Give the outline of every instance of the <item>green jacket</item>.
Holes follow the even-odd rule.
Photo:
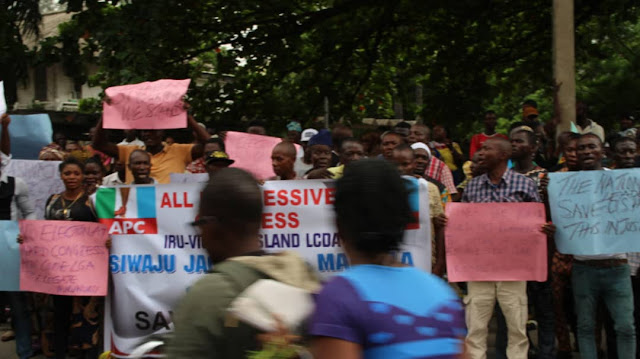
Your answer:
[[[173,359],[222,358],[226,359],[247,358],[247,351],[259,349],[260,345],[257,340],[258,330],[238,321],[227,313],[227,309],[232,301],[246,288],[259,279],[272,279],[315,292],[320,288],[318,277],[303,260],[293,252],[282,252],[274,255],[235,257],[216,265],[213,272],[205,276],[192,286],[177,308],[174,318],[175,322],[175,331],[167,349],[167,357]]]

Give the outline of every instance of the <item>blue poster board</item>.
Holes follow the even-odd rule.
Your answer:
[[[18,223],[17,221],[0,221],[0,291],[19,291],[20,287],[20,254],[19,245],[17,242],[17,237],[19,232]]]
[[[592,255],[634,252],[640,252],[640,168],[631,169],[570,172],[549,174],[550,181],[548,191],[552,219],[557,228],[555,239],[558,251],[565,254]]]
[[[11,142],[11,152],[12,158],[17,159],[37,160],[40,150],[45,146],[51,143],[53,132],[50,118],[48,114],[35,114],[31,115],[11,115],[11,122],[9,126],[9,130]]]

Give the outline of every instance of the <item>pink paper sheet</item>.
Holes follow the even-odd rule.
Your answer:
[[[445,233],[446,239],[446,254],[448,278],[450,282],[475,281],[545,281],[547,277],[547,238],[540,230],[542,224],[546,222],[544,205],[540,203],[449,203],[446,207],[448,222]]]
[[[275,175],[272,168],[271,155],[273,147],[278,143],[283,142],[281,138],[237,132],[227,132],[225,140],[226,151],[231,159],[236,161],[231,167],[235,167],[243,169],[251,173],[258,179],[264,180]],[[296,144],[296,148],[300,147]]]
[[[103,103],[103,128],[112,129],[162,129],[185,128],[187,124],[187,114],[183,102],[183,97],[186,93],[190,83],[191,79],[179,80],[169,80],[165,79],[152,82],[145,82],[137,84],[119,86],[107,88],[105,92],[111,103]]]
[[[81,296],[103,296],[107,294],[109,252],[105,245],[108,237],[108,228],[102,224],[90,222],[23,220],[19,222],[20,232],[24,240],[20,247],[21,257],[20,290],[60,295]]]

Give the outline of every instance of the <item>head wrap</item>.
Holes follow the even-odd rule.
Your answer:
[[[293,131],[302,132],[302,128],[300,123],[296,121],[290,121],[286,126],[288,131]]]
[[[416,142],[412,144],[411,147],[414,150],[418,149],[422,149],[424,150],[428,153],[428,157],[431,158],[432,156],[431,151],[427,145],[421,142]]]
[[[320,145],[325,145],[331,147],[332,147],[332,143],[331,134],[329,130],[325,129],[321,129],[320,131],[309,140],[309,146]]]

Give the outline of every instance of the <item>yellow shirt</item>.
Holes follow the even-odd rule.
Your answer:
[[[151,171],[150,176],[154,178],[158,183],[163,184],[170,183],[170,173],[184,173],[187,165],[192,162],[191,152],[194,144],[165,144],[163,150],[155,155],[149,154],[151,157]],[[118,145],[119,153],[119,159],[125,163],[126,168],[126,179],[125,183],[129,183],[133,181],[133,177],[128,167],[130,154],[137,149],[144,149],[144,146],[128,145]]]
[[[343,176],[344,166],[345,165],[340,165],[340,166],[328,168],[327,170],[333,175],[333,179],[338,179],[342,177]]]
[[[444,210],[439,189],[434,183],[428,182],[429,200],[429,206],[431,222],[431,237],[432,239],[431,244],[432,264],[435,264],[436,258],[436,250],[435,233],[435,229],[433,223],[433,218],[439,215],[444,213]]]

